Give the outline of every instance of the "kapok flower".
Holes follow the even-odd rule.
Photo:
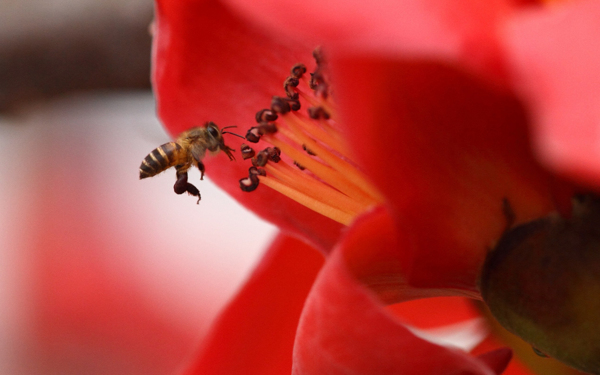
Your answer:
[[[158,1],[153,76],[160,117],[173,135],[211,119],[222,126],[235,124],[275,146],[261,155],[270,162],[251,173],[241,186],[257,188],[250,194],[239,189],[238,179],[247,175],[248,163],[231,163],[222,155],[206,162],[207,175],[247,207],[280,227],[283,233],[252,278],[215,327],[191,373],[281,373],[312,374],[333,373],[422,374],[465,373],[484,374],[501,373],[511,355],[502,350],[478,356],[429,343],[417,337],[382,306],[428,296],[459,295],[480,298],[478,283],[486,254],[502,236],[508,225],[502,202],[510,202],[516,226],[567,206],[574,187],[542,168],[531,151],[528,130],[532,122],[538,126],[545,120],[546,102],[525,84],[531,79],[532,58],[519,65],[519,49],[510,49],[517,37],[503,31],[511,19],[528,9],[514,1],[463,1],[458,9],[452,1],[382,2],[368,6],[306,1],[291,7],[263,2]],[[289,67],[306,59],[317,42],[328,48],[333,100],[317,90],[315,94],[287,80]],[[321,116],[279,109],[299,100],[302,107],[322,108]],[[576,14],[600,12],[597,3],[583,1],[570,6]],[[275,101],[275,106],[256,115],[278,92],[284,81],[286,94],[299,97]],[[563,15],[540,6],[532,17],[549,18]],[[327,255],[325,263],[312,253],[314,247]],[[269,112],[279,112],[276,126],[270,125]],[[261,124],[252,131],[249,122],[257,116]],[[588,106],[581,117],[580,125],[590,118]],[[295,161],[310,172],[302,172],[291,164]],[[232,138],[230,146],[237,148],[242,143]],[[301,237],[304,244],[287,236]],[[280,157],[286,164],[274,163]]]

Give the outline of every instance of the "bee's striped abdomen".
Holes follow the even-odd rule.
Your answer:
[[[180,145],[174,142],[169,142],[158,147],[148,154],[142,162],[140,166],[140,179],[151,177],[169,168],[175,164],[177,158],[177,154],[182,148]]]

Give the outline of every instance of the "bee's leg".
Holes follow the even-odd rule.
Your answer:
[[[203,178],[205,171],[205,165],[202,163],[203,162],[198,160],[197,162],[197,166],[201,173],[201,177],[200,180],[203,180]]]
[[[199,190],[193,185],[187,182],[188,178],[188,175],[186,171],[182,172],[177,171],[177,179],[174,185],[174,189],[175,193],[179,195],[188,192],[190,195],[198,197],[198,205],[201,198]]]

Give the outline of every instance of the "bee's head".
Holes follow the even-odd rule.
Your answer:
[[[219,129],[217,125],[211,121],[206,124],[206,130],[210,140],[210,144],[215,146],[209,147],[210,151],[215,151],[219,149],[226,153],[230,160],[234,160],[235,159],[232,153],[235,150],[224,144],[223,134],[231,134],[239,137],[243,139],[245,138],[235,133],[225,131],[223,130],[230,128],[234,128],[237,126],[229,126]]]

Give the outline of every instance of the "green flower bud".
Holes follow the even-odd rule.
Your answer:
[[[487,256],[480,280],[482,296],[494,316],[505,328],[521,337],[538,351],[563,362],[579,370],[593,374],[600,374],[600,198],[593,195],[579,195],[574,198],[572,218],[564,218],[554,214],[513,228],[505,233],[497,245]]]

